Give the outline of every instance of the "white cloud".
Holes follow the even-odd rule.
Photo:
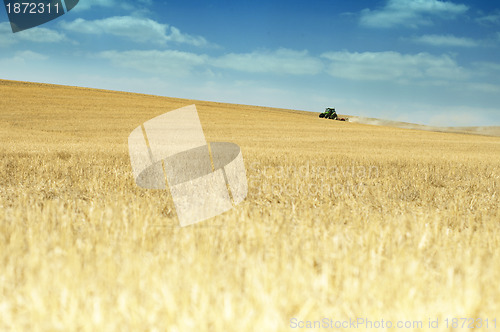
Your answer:
[[[41,43],[55,43],[65,41],[67,37],[63,33],[45,28],[34,28],[22,31],[15,34],[16,37],[19,36],[19,38],[24,40]]]
[[[364,81],[387,81],[406,84],[414,83],[421,84],[445,85],[457,80],[464,80],[471,75],[466,70],[458,65],[454,59],[448,55],[434,56],[427,53],[411,54],[403,54],[395,52],[366,52],[362,53],[338,52],[325,53],[318,57],[313,57],[306,51],[297,51],[285,49],[279,49],[275,51],[256,51],[251,53],[235,54],[229,54],[217,57],[200,54],[170,50],[161,51],[157,50],[107,51],[99,53],[99,57],[110,60],[114,65],[133,69],[144,72],[166,75],[183,76],[195,73],[216,75],[211,71],[218,68],[250,73],[265,74],[303,75],[317,75],[325,72],[331,76],[344,79]]]
[[[114,64],[123,67],[129,68],[148,73],[181,76],[188,74],[196,67],[206,64],[208,57],[205,55],[200,55],[192,53],[172,50],[167,50],[163,51],[153,50],[147,51],[134,50],[125,52],[111,51],[100,52],[98,56],[109,60]]]
[[[145,72],[179,75],[185,75],[192,72],[197,67],[204,66],[203,71],[206,72],[211,68],[216,68],[229,69],[237,71],[255,73],[285,74],[298,75],[314,75],[320,73],[323,68],[322,60],[308,55],[307,51],[296,51],[284,49],[280,49],[275,51],[258,52],[239,54],[229,54],[218,57],[210,57],[204,54],[199,54],[170,50],[160,51],[156,50],[142,51],[138,50],[121,52],[115,51],[100,52],[99,56],[108,59],[117,65],[138,70]]]
[[[425,35],[423,36],[417,37],[413,39],[415,42],[434,46],[455,47],[475,47],[479,45],[479,43],[473,39],[470,38],[458,37],[451,35]]]
[[[196,46],[205,46],[209,44],[203,37],[193,36],[183,33],[178,29],[165,24],[159,23],[153,20],[146,18],[127,16],[116,16],[98,20],[89,21],[79,18],[71,22],[62,22],[61,25],[64,29],[80,33],[100,35],[107,34],[128,38],[136,42],[151,42],[161,44],[168,42],[184,43]]]
[[[388,28],[396,26],[404,26],[416,28],[421,25],[432,25],[432,18],[452,18],[464,13],[468,10],[468,6],[461,4],[456,4],[448,1],[432,0],[388,0],[384,8],[377,10],[364,9],[361,13],[360,23],[365,26],[381,28]]]
[[[322,55],[322,57],[331,61],[331,63],[327,71],[331,76],[336,77],[354,80],[375,81],[392,81],[400,83],[406,83],[418,81],[431,82],[438,84],[451,80],[462,79],[466,77],[465,71],[448,55],[434,56],[426,53],[412,54],[403,54],[396,52],[368,52],[360,53],[338,52],[330,52]]]
[[[89,21],[79,18],[71,22],[62,22],[61,24],[64,29],[76,32],[88,34],[108,34],[125,37],[138,41],[145,41],[164,42],[165,37],[168,26],[164,24],[161,24],[149,19],[126,16],[118,17],[119,16],[98,20]]]
[[[485,93],[498,94],[500,93],[500,85],[493,84],[489,83],[468,83],[467,86],[468,89],[476,91]]]
[[[319,73],[323,70],[323,65],[320,59],[310,56],[307,51],[297,51],[286,49],[279,49],[275,51],[257,51],[250,53],[235,54],[235,53],[228,54],[213,60],[212,65],[216,67],[236,70],[245,72],[256,73],[293,74],[291,75],[314,75]]]
[[[66,36],[62,33],[49,29],[45,28],[37,27],[19,32],[14,34],[11,29],[10,23],[4,22],[0,24],[0,45],[6,46],[14,44],[23,41],[33,42],[40,43],[54,43],[61,42],[67,40]]]
[[[497,11],[497,12],[478,18],[477,21],[478,22],[484,25],[495,24],[500,24],[500,12]]]
[[[33,65],[37,63],[38,61],[42,61],[48,59],[48,57],[42,54],[27,50],[25,51],[16,52],[13,57],[7,58],[0,58],[0,68],[2,68],[2,74],[9,69],[16,68],[25,68],[28,64]],[[18,71],[21,69],[17,70]]]
[[[0,24],[0,46],[7,46],[13,44],[17,42],[11,29],[10,24],[11,23],[5,22],[1,23]]]
[[[48,59],[48,56],[35,52],[27,50],[25,51],[23,51],[17,52],[15,57],[19,59],[28,60],[44,60]]]
[[[198,36],[192,36],[188,34],[183,33],[178,29],[174,27],[170,27],[170,34],[166,36],[166,40],[175,42],[188,44],[200,47],[209,45],[209,44],[205,38]]]

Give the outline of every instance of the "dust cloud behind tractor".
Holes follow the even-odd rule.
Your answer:
[[[165,189],[169,188],[173,199],[180,225],[185,226],[222,214],[241,202],[247,197],[248,188],[245,168],[240,147],[234,143],[220,142],[207,144],[195,105],[191,105],[161,115],[150,120],[133,130],[128,139],[130,158],[135,181],[138,186],[149,189]]]
[[[57,18],[72,10],[79,2],[79,0],[65,0],[64,2],[60,0],[38,0],[34,1],[20,0],[15,1],[11,0],[4,0],[5,6],[12,30],[15,33],[41,25]]]

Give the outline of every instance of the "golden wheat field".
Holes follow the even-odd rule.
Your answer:
[[[431,132],[318,119],[318,113],[178,99],[108,91],[0,80],[0,331],[298,331],[329,330],[358,331],[494,331],[500,329],[500,137]],[[222,215],[188,227],[179,227],[173,202],[166,191],[141,189],[134,183],[126,138],[135,127],[156,116],[195,103],[208,142],[234,142],[242,148],[249,188],[247,200]]]

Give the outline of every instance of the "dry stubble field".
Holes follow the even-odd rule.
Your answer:
[[[412,322],[412,328],[391,330],[428,330],[428,320],[439,318],[439,330],[446,331],[445,318],[464,317],[489,319],[491,332],[494,318],[500,330],[500,198],[500,137],[439,133],[321,120],[313,113],[38,84],[0,81],[0,331],[290,331],[299,321],[365,319],[373,321]],[[242,148],[249,184],[249,195],[243,203],[225,214],[192,226],[179,228],[172,202],[166,192],[140,189],[134,184],[128,155],[127,136],[134,128],[153,117],[189,104],[196,104],[207,140],[235,142]],[[345,330],[366,330],[366,325]]]

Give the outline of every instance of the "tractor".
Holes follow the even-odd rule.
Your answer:
[[[336,113],[335,108],[326,108],[324,112],[319,115],[320,118],[332,119],[336,119],[337,118],[337,114]]]
[[[343,121],[348,121],[348,118],[339,118],[335,110],[335,108],[326,108],[324,112],[319,115],[320,118],[330,119],[334,120]]]

